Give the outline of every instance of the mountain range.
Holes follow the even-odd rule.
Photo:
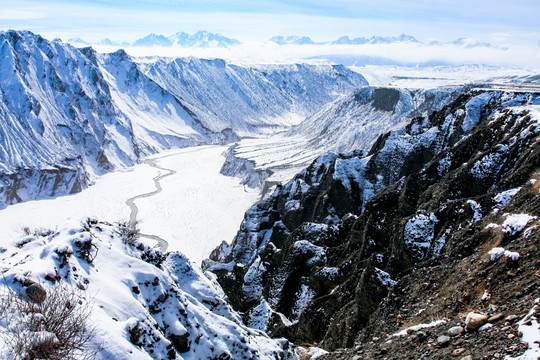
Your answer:
[[[399,358],[445,358],[464,353],[480,358],[489,358],[493,350],[513,357],[524,352],[527,347],[511,340],[519,336],[517,324],[510,319],[526,318],[528,312],[538,313],[539,292],[535,285],[539,214],[538,178],[539,94],[535,93],[463,88],[457,97],[452,97],[437,111],[412,118],[405,127],[380,135],[370,149],[338,154],[329,153],[319,157],[287,183],[278,185],[271,195],[248,210],[232,245],[218,247],[204,264],[218,279],[234,308],[243,313],[245,323],[279,337],[283,336],[297,343],[314,343],[334,352],[323,359],[362,358],[370,359]],[[474,328],[464,316],[469,312],[483,320]],[[526,359],[535,357],[539,350],[533,346]],[[540,330],[536,321],[529,330],[537,334]],[[396,91],[393,103],[400,101]]]
[[[315,42],[310,37],[304,36],[274,36],[268,41],[281,45],[353,45],[376,44],[411,43],[409,44],[423,44],[429,46],[453,45],[465,48],[475,48],[479,47],[490,48],[498,48],[498,47],[490,43],[468,38],[460,38],[453,41],[442,43],[438,41],[431,41],[427,43],[418,40],[414,37],[406,34],[402,34],[398,36],[376,36],[351,38],[348,36],[343,36],[338,39],[333,41]]]
[[[423,44],[429,46],[452,45],[470,49],[479,47],[488,48],[500,48],[490,43],[469,38],[460,38],[453,41],[442,43],[435,40],[425,43],[410,35],[402,34],[397,36],[378,36],[349,38],[349,36],[342,36],[336,40],[319,42],[313,41],[309,36],[274,36],[268,41],[281,45],[350,45],[402,43]],[[242,44],[239,40],[232,38],[226,37],[218,33],[214,33],[206,31],[198,31],[193,34],[182,32],[178,32],[172,35],[168,36],[152,33],[131,43],[129,42],[116,42],[106,38],[97,42],[97,45],[120,46],[173,47],[177,46],[187,48],[227,48]],[[71,38],[67,42],[77,46],[87,46],[92,44],[79,38]]]
[[[0,113],[3,119],[0,130],[0,198],[0,204],[14,203],[44,196],[54,196],[78,191],[88,185],[92,177],[119,167],[134,164],[143,156],[174,147],[230,142],[241,136],[282,129],[310,114],[338,96],[367,83],[361,75],[342,66],[322,65],[277,65],[241,66],[229,64],[222,60],[146,58],[134,59],[121,50],[111,54],[99,54],[91,48],[78,49],[59,41],[52,42],[29,32],[0,32],[2,77]]]
[[[122,50],[103,55],[90,47],[78,48],[25,31],[0,31],[0,212],[19,207],[15,203],[79,192],[109,170],[128,175],[135,169],[126,167],[144,160],[145,186],[119,181],[121,191],[142,189],[119,207],[130,209],[133,220],[116,222],[89,216],[52,228],[22,226],[19,237],[0,235],[0,260],[3,280],[0,284],[0,357],[7,358],[185,359],[449,359],[536,359],[540,354],[540,291],[538,285],[540,260],[540,93],[537,76],[497,78],[498,83],[482,83],[427,89],[370,86],[362,75],[340,65],[235,65],[219,59],[132,57]],[[210,144],[230,144],[221,173],[242,177],[245,185],[262,188],[262,198],[247,210],[232,243],[222,242],[203,263],[202,269],[178,251],[165,252],[168,239],[139,231],[137,205],[158,218],[164,201],[149,201],[167,186],[179,187],[178,177],[189,178],[188,170],[169,153],[154,159],[146,157],[169,149]],[[174,197],[166,200],[195,210],[192,218],[204,222],[209,208],[218,206],[216,201],[179,201]],[[65,204],[56,199],[38,202],[52,212]],[[186,150],[184,162],[204,162],[192,154],[206,147]],[[97,205],[105,208],[112,199],[104,197]],[[39,223],[24,213],[22,221]]]
[[[152,33],[131,43],[127,42],[115,42],[109,39],[100,40],[96,45],[123,46],[168,47],[178,46],[179,47],[188,47],[203,48],[214,47],[225,48],[241,44],[239,43],[241,42],[235,39],[226,37],[218,33],[214,33],[206,31],[198,31],[194,34],[190,34],[185,32],[178,32],[172,35],[168,36]],[[75,46],[87,46],[91,44],[79,38],[72,38],[67,41]]]

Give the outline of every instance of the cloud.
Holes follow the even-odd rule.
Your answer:
[[[425,44],[409,43],[346,45],[285,45],[281,46],[271,42],[260,43],[251,41],[231,48],[192,48],[170,47],[125,47],[126,52],[134,56],[151,56],[182,57],[221,58],[238,63],[289,63],[310,61],[315,62],[333,62],[351,66],[376,65],[434,66],[439,65],[455,65],[478,64],[500,66],[510,66],[538,68],[538,49],[528,47],[512,47],[507,49],[482,47],[467,48],[463,46],[451,44],[443,44],[431,46]],[[117,47],[103,46],[96,46],[97,51],[110,52],[117,50]]]
[[[45,15],[38,11],[21,10],[15,9],[3,9],[0,13],[0,20],[27,20],[40,19],[45,17]]]

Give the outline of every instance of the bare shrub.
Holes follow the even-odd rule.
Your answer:
[[[25,238],[15,243],[15,245],[19,248],[21,248],[32,240],[29,236],[38,237],[47,237],[55,233],[55,230],[40,227],[40,228],[31,229],[30,227],[26,226],[21,228],[21,230]]]
[[[124,243],[130,245],[136,245],[139,238],[140,233],[140,229],[138,227],[138,222],[136,221],[130,222],[132,221],[125,221],[123,222],[119,222],[117,228],[118,226],[118,232],[123,242]]]
[[[11,352],[12,359],[23,360],[46,359],[56,360],[93,359],[96,352],[92,347],[90,341],[96,332],[90,322],[92,303],[87,300],[81,292],[66,285],[58,285],[48,288],[47,297],[43,303],[35,303],[22,293],[18,293],[5,286],[4,291],[0,296],[0,314],[7,324],[5,328],[0,327],[0,335]]]

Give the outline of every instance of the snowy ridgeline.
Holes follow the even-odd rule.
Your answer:
[[[3,277],[0,287],[2,300],[9,295],[7,288],[23,295],[39,293],[39,283],[51,296],[73,296],[81,301],[81,308],[89,311],[88,328],[95,330],[87,345],[90,352],[97,351],[97,359],[287,359],[295,357],[288,342],[283,339],[270,339],[263,332],[245,327],[239,315],[226,303],[221,289],[211,277],[207,277],[184,256],[179,253],[162,254],[139,243],[125,226],[100,222],[94,219],[89,219],[54,232],[43,229],[31,230],[15,244],[0,249]],[[6,302],[0,301],[1,318],[0,329],[4,334],[0,343],[0,358],[10,358],[17,335],[23,334],[25,346],[46,340],[54,342],[60,338],[59,330],[49,326],[49,319],[57,315],[43,311],[39,321],[30,313],[22,313]],[[44,301],[42,308],[58,306]]]
[[[88,185],[95,176],[119,167],[132,165],[145,156],[170,148],[219,143],[228,143],[243,135],[254,135],[284,129],[312,114],[328,102],[367,83],[361,75],[342,66],[322,65],[284,65],[236,66],[220,60],[147,58],[135,60],[121,50],[111,54],[99,54],[91,48],[78,49],[59,41],[48,41],[29,32],[0,32],[0,173],[0,206],[42,197],[76,192]]]
[[[289,130],[264,139],[243,139],[228,151],[226,163],[221,170],[223,174],[242,177],[245,184],[251,187],[261,186],[265,180],[271,183],[280,182],[285,183],[310,164],[314,159],[329,152],[344,153],[361,150],[369,151],[379,136],[391,131],[402,129],[416,116],[427,116],[434,111],[438,111],[453,100],[467,88],[463,86],[444,87],[433,89],[402,89],[367,86],[356,90],[350,94],[339,98],[324,106],[320,110]]]

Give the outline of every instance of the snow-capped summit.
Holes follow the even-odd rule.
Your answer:
[[[198,31],[193,35],[183,32],[179,32],[175,34],[168,37],[174,45],[185,47],[221,47],[223,48],[241,44],[238,40],[226,37],[218,33],[213,33],[205,31]]]
[[[82,38],[77,37],[75,38],[71,38],[67,40],[67,42],[75,46],[86,46],[90,45],[90,43],[81,39]]]
[[[173,46],[188,47],[200,47],[204,48],[209,47],[219,47],[224,48],[240,44],[238,40],[226,37],[218,33],[213,33],[205,31],[198,31],[193,34],[182,32],[178,32],[170,36],[158,35],[153,33],[143,38],[136,40],[133,44],[133,46],[152,46],[169,47]]]
[[[301,45],[316,44],[309,37],[305,36],[300,37],[298,36],[275,36],[270,39],[270,41],[275,43],[279,45]]]
[[[420,43],[417,39],[412,36],[404,34],[397,36],[385,36],[387,37],[379,36],[373,36],[369,38],[364,37],[360,37],[352,39],[351,40],[348,36],[344,36],[335,41],[331,42],[331,44],[342,45],[349,45],[356,44],[354,45],[369,44],[381,44],[400,43],[405,42],[416,43]]]
[[[137,40],[133,43],[133,46],[166,46],[164,47],[172,46],[172,41],[163,35],[159,35],[152,33],[145,37]]]

